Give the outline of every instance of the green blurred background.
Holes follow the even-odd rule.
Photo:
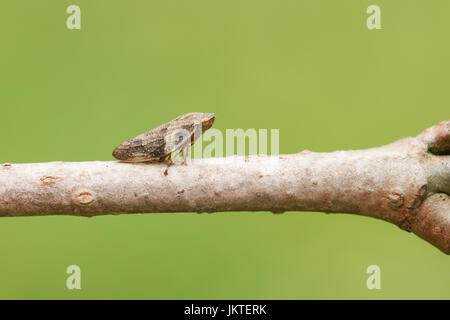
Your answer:
[[[118,143],[186,112],[216,112],[215,128],[280,128],[280,153],[294,153],[306,149],[317,151],[366,148],[386,144],[407,135],[415,135],[427,127],[449,118],[450,30],[450,1],[276,0],[182,0],[160,1],[54,0],[24,1],[2,0],[0,6],[0,77],[1,143],[0,162],[23,162],[112,160],[111,151]],[[96,217],[91,219],[63,216],[0,219],[0,298],[77,299],[83,298],[184,299],[427,298],[450,298],[450,259],[428,243],[385,222],[358,216],[291,212],[280,215],[241,212],[208,214],[146,214]],[[82,274],[82,289],[69,291],[66,287],[66,267],[72,264],[80,265]],[[366,9],[371,3],[381,6],[382,30],[367,30]],[[381,267],[381,290],[367,290],[365,269],[373,263]],[[82,13],[81,30],[68,30],[66,8],[72,4],[80,5]]]

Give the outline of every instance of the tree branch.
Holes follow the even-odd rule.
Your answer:
[[[169,169],[168,175],[164,175],[166,163],[80,162],[61,162],[18,164],[3,164],[0,168],[0,216],[36,216],[61,214],[81,216],[128,213],[245,211],[270,211],[277,213],[288,211],[311,211],[355,213],[385,220],[395,224],[404,230],[411,231],[434,245],[444,252],[450,255],[450,119],[426,130],[415,138],[405,138],[386,146],[365,150],[318,153],[303,151],[297,154],[274,156],[259,156],[195,159],[186,166],[178,163]]]

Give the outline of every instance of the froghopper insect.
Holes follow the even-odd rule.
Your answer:
[[[180,151],[183,157],[183,161],[185,164],[189,149],[202,134],[211,127],[215,119],[214,113],[199,113],[195,112],[182,115],[166,123],[135,137],[125,141],[115,148],[112,155],[118,160],[125,162],[148,162],[169,160],[169,166],[173,163],[172,158],[172,154],[177,157]],[[165,174],[168,174],[166,169]]]

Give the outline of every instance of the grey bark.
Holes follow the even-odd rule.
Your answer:
[[[270,211],[277,213],[288,211],[319,211],[333,213],[354,213],[381,219],[395,224],[406,231],[411,231],[434,245],[444,252],[450,255],[450,119],[426,130],[416,137],[404,138],[389,145],[365,150],[339,151],[328,153],[319,153],[304,151],[297,154],[273,156],[259,156],[195,159],[186,165],[174,164],[165,176],[166,163],[126,163],[105,161],[85,162],[60,162],[17,164],[3,164],[0,168],[0,217],[13,216],[35,216],[63,214],[81,216],[127,213],[245,211]]]

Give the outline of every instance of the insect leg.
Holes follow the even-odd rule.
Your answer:
[[[189,155],[189,147],[191,146],[186,146],[186,147],[182,149],[181,153],[182,153],[183,160],[183,164],[186,165],[187,163],[187,158]]]
[[[169,154],[163,158],[166,158],[167,156],[168,161],[169,161],[166,168],[164,172],[164,175],[167,176],[168,174],[168,170],[171,165],[174,164],[174,163],[171,157],[172,155],[171,153]]]

